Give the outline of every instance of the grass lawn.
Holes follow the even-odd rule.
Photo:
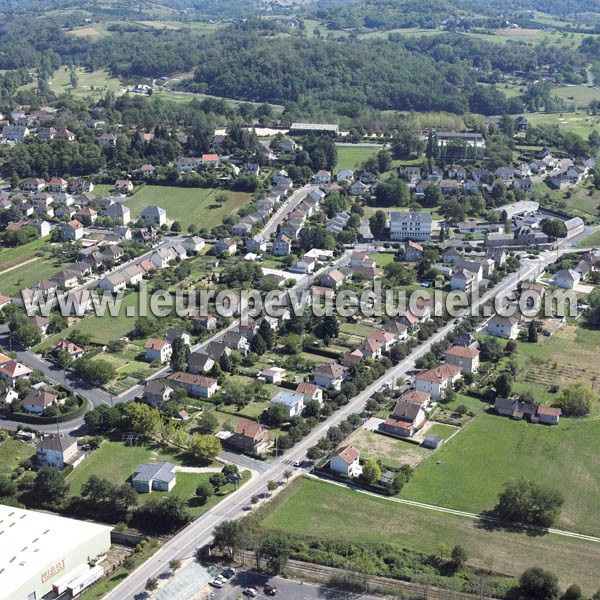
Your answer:
[[[472,512],[478,512],[492,509],[505,482],[519,476],[556,487],[563,493],[565,500],[558,528],[596,535],[600,535],[600,524],[596,517],[600,509],[600,479],[597,468],[597,457],[600,450],[600,420],[586,420],[562,419],[559,425],[551,427],[518,422],[490,413],[481,413],[446,445],[435,453],[435,460],[430,459],[422,464],[402,492],[402,496],[409,499]]]
[[[577,187],[566,191],[556,190],[550,189],[545,183],[536,183],[534,186],[535,193],[542,199],[543,204],[558,208],[567,208],[574,214],[588,220],[592,217],[592,220],[597,220],[600,213],[598,209],[600,205],[600,191],[596,190],[591,184]]]
[[[38,252],[48,244],[48,238],[39,238],[27,244],[12,248],[0,247],[0,272],[3,271],[28,260],[35,257]]]
[[[388,264],[393,263],[396,253],[376,253],[374,254],[370,254],[368,258],[375,260],[377,267],[381,269]]]
[[[287,532],[313,539],[351,541],[372,544],[386,543],[401,548],[407,548],[430,554],[436,552],[442,543],[451,548],[457,544],[463,545],[468,553],[470,566],[518,577],[527,567],[551,565],[551,571],[558,575],[563,589],[575,581],[589,594],[598,588],[596,569],[600,554],[600,547],[596,544],[552,535],[538,536],[510,532],[485,530],[474,520],[413,507],[374,497],[327,483],[303,478],[290,485],[274,503],[271,511],[267,511],[262,524],[267,530]]]
[[[380,150],[380,148],[372,147],[361,147],[337,146],[337,163],[336,167],[338,171],[344,168],[355,170],[367,160],[371,157],[376,155]]]
[[[365,338],[367,337],[377,329],[377,328],[366,325],[350,323],[342,323],[340,326],[340,332],[345,333],[352,336],[356,336]]]
[[[396,439],[371,431],[359,429],[350,436],[347,442],[359,449],[362,456],[366,459],[380,459],[384,465],[392,467],[398,467],[404,464],[408,464],[414,467],[430,454],[431,451],[411,443]]]
[[[552,87],[551,93],[565,100],[575,102],[580,106],[587,105],[592,101],[600,99],[600,90],[581,85],[573,85],[569,86],[562,86]]]
[[[136,221],[145,207],[152,205],[158,205],[166,210],[168,219],[179,220],[185,232],[190,224],[209,230],[221,224],[224,217],[236,211],[251,198],[250,194],[239,192],[225,192],[229,199],[220,207],[215,201],[215,196],[223,190],[198,188],[185,188],[162,186],[146,186],[127,200],[126,204],[131,209],[132,219]]]
[[[18,267],[0,274],[0,292],[4,295],[11,296],[22,289],[33,285],[43,279],[47,279],[61,270],[61,264],[57,263],[54,258],[43,258],[35,258],[31,261]]]
[[[8,475],[17,468],[20,461],[32,457],[35,453],[35,448],[34,446],[23,441],[9,438],[0,443],[0,473]]]
[[[98,70],[88,73],[85,69],[81,68],[76,69],[76,72],[78,80],[77,87],[73,89],[70,82],[70,72],[67,67],[63,66],[55,72],[49,83],[53,92],[59,95],[64,93],[70,91],[74,97],[103,96],[109,90],[119,93],[123,87],[122,83],[118,78],[114,78],[104,69]]]
[[[579,244],[580,247],[593,247],[600,246],[600,231],[598,231],[584,238]]]
[[[562,129],[576,133],[580,135],[586,139],[594,128],[598,129],[600,126],[600,117],[596,116],[589,116],[584,113],[528,113],[527,118],[531,123],[536,125],[543,123],[553,125],[557,125]]]
[[[447,439],[459,430],[455,427],[438,423],[433,423],[427,430],[426,435],[430,435],[433,434],[441,436],[443,439]]]
[[[82,486],[92,474],[109,479],[119,486],[127,481],[136,467],[145,462],[170,461],[181,465],[181,455],[162,446],[143,444],[136,446],[127,446],[121,441],[109,441],[103,443],[99,449],[90,453],[88,457],[75,469],[68,475],[67,480],[70,485],[70,495],[77,495],[80,491]]]

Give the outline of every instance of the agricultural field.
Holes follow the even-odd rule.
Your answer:
[[[432,511],[369,495],[325,482],[301,478],[285,489],[266,511],[261,524],[265,530],[305,536],[309,539],[335,540],[376,544],[384,543],[401,548],[407,548],[428,554],[437,554],[441,543],[450,548],[457,544],[464,545],[470,558],[467,564],[485,571],[517,577],[529,566],[551,565],[551,570],[558,575],[563,589],[575,581],[587,592],[593,593],[599,588],[595,569],[600,556],[600,549],[597,544],[553,535],[537,536],[499,530],[491,530],[468,518]],[[357,518],[349,518],[349,506],[352,514]]]
[[[560,209],[562,207],[567,209],[576,216],[579,216],[588,221],[597,221],[600,214],[600,191],[596,190],[591,184],[580,186],[567,190],[555,190],[550,188],[544,183],[534,183],[534,194],[542,199],[542,204],[548,204],[549,208],[555,207]]]
[[[161,186],[146,186],[127,200],[126,204],[132,212],[132,219],[136,221],[145,207],[152,205],[158,205],[166,210],[168,219],[180,221],[184,232],[190,224],[209,230],[221,224],[224,217],[236,211],[252,198],[250,194],[239,192],[224,192],[228,197],[227,201],[220,205],[215,201],[215,196],[223,190],[198,188],[185,188]]]
[[[596,88],[593,88],[581,85],[570,85],[568,86],[560,86],[552,88],[552,94],[553,94],[565,100],[575,102],[580,106],[587,106],[592,101],[600,99],[600,90]]]
[[[393,467],[399,467],[405,464],[410,464],[413,468],[431,454],[431,450],[421,447],[415,444],[370,431],[361,428],[356,431],[348,438],[347,443],[351,444],[361,452],[361,456],[366,459],[370,459],[381,460],[383,465]]]
[[[24,288],[29,287],[41,280],[46,279],[61,270],[61,264],[52,258],[31,256],[6,269],[0,270],[0,293],[7,296],[11,296]]]
[[[382,149],[378,147],[361,147],[337,146],[337,162],[336,169],[338,170],[345,168],[355,170],[367,160],[378,153]]]
[[[594,129],[600,130],[600,117],[588,115],[584,113],[528,113],[527,118],[530,123],[537,125],[542,123],[552,125],[557,125],[562,129],[575,133],[586,139]]]
[[[105,70],[99,70],[88,73],[82,68],[76,69],[78,80],[77,88],[72,88],[70,81],[70,74],[67,67],[62,67],[54,72],[52,79],[49,81],[52,91],[59,95],[70,90],[74,97],[81,97],[94,96],[101,97],[109,90],[117,93],[121,91],[123,87],[122,83],[119,79],[111,77],[109,73]]]
[[[565,502],[557,528],[593,535],[600,535],[600,524],[595,516],[600,509],[600,481],[596,466],[597,456],[600,449],[600,420],[562,419],[558,426],[545,426],[519,422],[491,413],[481,413],[456,436],[435,453],[435,460],[424,461],[402,492],[403,498],[445,507],[479,513],[493,508],[504,483],[513,478],[522,476],[540,483],[557,487],[564,494]]]

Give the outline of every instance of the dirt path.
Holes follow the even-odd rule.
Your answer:
[[[0,275],[2,275],[9,272],[22,267],[23,266],[29,264],[33,262],[41,259],[41,257],[35,257],[26,261],[25,261],[1,271],[0,270]]]

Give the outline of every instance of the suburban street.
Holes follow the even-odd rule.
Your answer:
[[[293,462],[303,460],[308,449],[317,443],[330,427],[335,426],[352,414],[362,412],[367,401],[383,383],[393,382],[415,368],[415,361],[430,350],[432,345],[440,341],[457,326],[452,322],[438,330],[436,334],[416,348],[412,354],[394,367],[352,399],[350,403],[343,407],[322,423],[284,455],[269,462],[266,468],[236,492],[226,498],[212,510],[191,523],[169,541],[152,557],[142,565],[105,597],[112,600],[131,598],[142,591],[148,578],[157,576],[168,567],[168,562],[174,558],[184,559],[193,556],[198,548],[210,543],[215,526],[224,521],[239,518],[246,514],[252,508],[251,497],[267,492],[267,482],[271,480],[282,481],[284,471],[289,470]],[[556,260],[557,255],[573,250],[569,244],[559,250],[542,253],[534,260],[524,259],[521,268],[485,294],[474,304],[474,308],[478,308],[498,294],[516,288],[519,281],[536,277],[540,270]]]

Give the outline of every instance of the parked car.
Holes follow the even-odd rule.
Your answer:
[[[278,592],[277,588],[269,584],[266,584],[263,589],[264,593],[267,595],[271,596],[275,596]]]
[[[236,570],[235,569],[230,567],[222,571],[221,576],[222,577],[226,579],[230,579],[232,577],[236,574]]]
[[[244,589],[242,593],[247,596],[250,597],[256,597],[258,592],[253,588],[251,587],[247,587],[249,588]]]
[[[219,589],[223,587],[226,581],[225,579],[219,576],[210,581],[209,584],[210,585]]]

